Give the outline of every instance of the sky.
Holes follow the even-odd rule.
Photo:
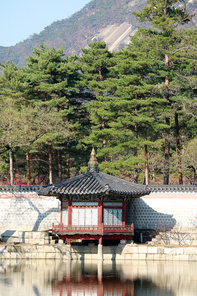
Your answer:
[[[52,22],[63,19],[67,18],[84,7],[91,0],[35,0],[31,1],[27,0],[0,0],[0,9],[1,13],[0,22],[1,27],[0,34],[0,46],[12,46],[19,42],[24,40],[35,33],[39,34],[45,27],[49,26]]]

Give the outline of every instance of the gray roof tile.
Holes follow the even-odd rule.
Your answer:
[[[75,197],[79,195],[85,195],[83,196],[94,195],[109,195],[109,194],[129,197],[137,197],[148,194],[150,193],[150,189],[146,186],[130,182],[98,171],[93,170],[93,171],[88,170],[86,173],[80,175],[57,183],[50,185],[43,186],[39,192],[40,195],[50,195],[63,196],[67,195]]]

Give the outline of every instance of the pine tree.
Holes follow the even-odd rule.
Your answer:
[[[15,65],[10,61],[7,61],[5,65],[1,64],[1,69],[3,70],[3,74],[0,77],[0,100],[1,108],[4,108],[4,103],[5,99],[9,100],[9,102],[12,98],[17,104],[21,100],[23,96],[21,91],[20,90],[21,86],[19,77],[20,73]],[[10,184],[13,185],[14,181],[13,157],[13,144],[11,139],[10,137],[10,141],[5,142],[3,141],[1,148],[1,153],[5,153],[7,149],[9,152],[9,161],[10,167],[9,165],[10,173]],[[12,128],[11,125],[11,116],[8,121],[10,125],[10,129]],[[1,132],[1,135],[3,135],[4,131],[3,129],[4,125],[3,124]],[[13,114],[14,116],[14,112],[13,110]]]
[[[83,54],[79,61],[80,62],[79,66],[82,73],[82,79],[80,85],[84,90],[89,93],[88,95],[90,99],[94,101],[94,105],[98,107],[99,105],[99,96],[103,96],[106,91],[104,82],[110,74],[108,68],[112,62],[113,54],[108,50],[104,41],[100,42],[95,42],[89,45],[90,48],[86,49],[82,49]],[[103,113],[100,117],[99,122],[101,129],[105,129],[105,123],[106,119]],[[107,138],[103,138],[103,146],[106,147]]]
[[[97,96],[97,101],[89,104],[89,109],[91,113],[92,125],[92,133],[89,138],[89,141],[97,144],[98,150],[98,155],[110,160],[110,162],[103,161],[100,167],[103,171],[114,174],[123,174],[140,163],[146,163],[146,183],[148,183],[148,147],[152,147],[155,143],[150,140],[155,137],[156,130],[160,128],[159,124],[155,125],[156,117],[155,108],[157,104],[162,104],[164,100],[158,96],[156,99],[152,94],[154,86],[154,81],[156,78],[157,69],[154,69],[155,61],[146,58],[146,54],[138,54],[138,52],[130,49],[119,51],[114,57],[111,64],[108,68],[110,75],[103,83],[105,92],[104,96]],[[144,149],[146,159],[136,156],[136,147]],[[101,123],[102,115],[105,119],[105,129],[101,129]],[[104,138],[108,138],[108,145],[103,147],[102,142]],[[137,128],[137,137],[136,134],[136,126]]]
[[[42,141],[46,141],[46,136],[47,134],[49,139],[56,137],[62,138],[69,135],[68,129],[70,125],[66,119],[62,117],[65,116],[64,111],[59,112],[54,106],[44,106],[42,102],[33,98],[30,78],[30,73],[26,68],[18,70],[11,61],[4,66],[2,64],[3,71],[3,75],[0,76],[0,86],[1,84],[0,97],[1,109],[10,126],[10,132],[5,122],[6,120],[2,118],[1,127],[2,125],[2,136],[6,132],[10,137],[10,142],[8,143],[2,139],[2,153],[6,147],[9,150],[10,160],[11,183],[13,183],[13,166],[12,151],[17,147],[27,147],[26,151],[28,183],[30,182],[29,152],[30,144],[35,143],[38,139],[42,138]],[[13,119],[9,113],[7,116],[6,112],[13,112]],[[11,110],[5,110],[3,105],[7,106]],[[29,120],[28,119],[26,114],[28,114]],[[31,124],[30,118],[32,122]]]
[[[72,97],[72,94],[75,89],[75,85],[78,78],[78,73],[75,64],[75,57],[67,58],[69,57],[64,58],[63,47],[58,50],[48,48],[42,44],[40,49],[34,49],[33,53],[34,55],[27,58],[28,63],[27,64],[28,68],[24,70],[26,75],[29,88],[27,91],[26,97],[28,101],[34,102],[38,100],[43,102],[47,109],[54,108],[58,111],[59,116],[67,121],[69,116],[73,117],[73,108],[70,108],[69,98]],[[69,139],[66,140],[63,135],[59,135],[58,130],[56,134],[51,134],[45,139],[48,143],[49,155],[49,182],[52,183],[52,141],[55,148],[59,150],[59,155],[61,152],[61,147],[58,147],[57,142],[60,145],[66,142],[68,143]],[[59,176],[61,173],[61,164],[59,161]],[[70,123],[70,129],[72,126],[70,121]],[[60,155],[58,159],[60,160]]]
[[[8,149],[10,158],[10,184],[13,185],[14,176],[13,161],[13,157],[12,155],[16,148],[29,147],[34,143],[38,142],[49,133],[52,133],[58,129],[61,134],[63,132],[68,134],[68,125],[63,122],[58,116],[57,111],[51,110],[47,110],[39,105],[29,106],[22,105],[18,106],[16,101],[10,98],[1,98],[0,105],[1,116],[0,121],[0,129],[1,133],[0,142],[0,154],[5,153]]]
[[[104,92],[102,85],[100,82],[105,80],[108,77],[109,73],[108,67],[110,63],[110,60],[113,55],[107,48],[105,43],[104,41],[96,42],[89,44],[90,48],[86,49],[82,49],[82,57],[79,59],[80,63],[80,67],[83,74],[83,79],[81,85],[82,86],[94,91],[94,92],[99,94],[103,94]]]
[[[181,51],[181,41],[184,36],[182,26],[187,23],[193,18],[187,13],[185,1],[169,0],[166,1],[162,0],[148,0],[148,6],[142,9],[142,11],[138,13],[134,13],[139,21],[143,22],[150,21],[153,29],[140,29],[138,35],[140,46],[140,50],[148,51],[153,52],[156,58],[165,60],[165,69],[161,75],[164,76],[165,86],[164,95],[166,99],[166,104],[173,111],[172,100],[171,102],[170,84],[173,80],[176,74],[175,73],[179,66],[176,62],[176,59],[173,54],[177,49]],[[169,138],[170,122],[171,115],[168,113],[165,120],[167,125],[169,126],[166,130],[165,143],[165,159],[164,180],[164,184],[169,184],[169,171],[170,163],[169,165],[170,143]],[[178,114],[175,110],[174,114],[176,127],[177,145],[176,149],[177,149],[179,177],[179,184],[182,184],[182,175],[181,164],[179,138]],[[183,3],[183,8],[180,9],[179,2]],[[141,42],[143,38],[143,43]]]

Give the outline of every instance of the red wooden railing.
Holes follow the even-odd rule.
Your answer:
[[[101,225],[97,225],[93,226],[94,225],[88,226],[77,226],[69,225],[71,226],[57,225],[52,224],[52,231],[53,233],[57,233],[63,235],[63,234],[78,233],[90,233],[95,234],[93,233],[98,233],[102,235],[110,233],[115,233],[113,234],[120,233],[132,233],[134,236],[134,226],[133,224],[129,225],[105,225],[102,223]]]
[[[117,225],[115,226],[111,225],[107,225],[101,224],[104,225],[104,232],[107,233],[113,233],[111,232],[118,233],[123,233],[128,232],[126,233],[131,232],[134,236],[134,226],[133,224],[129,225],[123,225],[117,226]]]

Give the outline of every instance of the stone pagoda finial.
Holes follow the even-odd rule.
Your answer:
[[[94,147],[93,148],[91,152],[91,156],[90,159],[88,163],[88,170],[86,171],[93,172],[99,172],[98,163],[96,156],[96,155]]]
[[[91,152],[91,156],[90,159],[88,163],[88,166],[95,166],[93,167],[98,166],[98,162],[96,158],[96,155],[94,147],[93,148]]]

